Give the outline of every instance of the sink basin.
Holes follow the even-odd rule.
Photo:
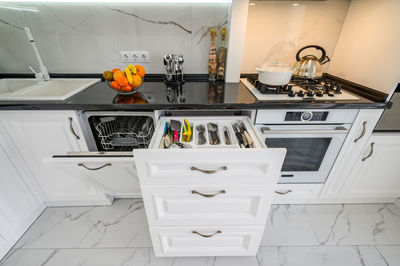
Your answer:
[[[100,79],[52,79],[49,81],[38,81],[34,79],[0,79],[0,101],[32,101],[39,100],[37,101],[58,100],[65,100],[94,84],[100,81]]]

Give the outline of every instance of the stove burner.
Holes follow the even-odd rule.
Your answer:
[[[342,84],[341,84],[323,77],[319,78],[308,78],[292,76],[289,84],[280,86],[273,86],[259,82],[258,78],[258,74],[250,74],[247,78],[248,81],[258,89],[261,93],[266,94],[286,94],[290,97],[296,96],[296,93],[292,89],[294,85],[300,87],[305,90],[300,90],[297,94],[297,96],[302,97],[306,95],[309,97],[322,97],[325,95],[334,96],[334,94],[341,94]]]

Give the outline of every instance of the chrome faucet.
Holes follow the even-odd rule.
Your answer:
[[[50,77],[47,69],[43,62],[39,52],[32,34],[29,28],[27,27],[24,28],[24,29],[28,39],[33,49],[39,65],[40,72],[36,72],[30,65],[29,68],[35,75],[35,78],[42,81],[43,80],[47,81],[50,80]]]

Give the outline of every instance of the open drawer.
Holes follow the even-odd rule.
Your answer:
[[[284,158],[287,150],[279,148],[270,149],[265,146],[252,126],[248,117],[241,116],[235,117],[162,117],[158,122],[153,138],[148,149],[134,150],[133,152],[141,185],[190,185],[197,184],[201,185],[218,184],[263,184],[267,185],[276,184]],[[167,149],[162,143],[166,121],[177,120],[183,124],[184,118],[188,120],[193,129],[193,138],[185,144],[185,148]],[[220,139],[220,145],[209,145],[210,136],[205,132],[207,144],[199,145],[197,126],[202,125],[207,128],[207,123],[213,123],[218,125],[217,133]],[[241,148],[231,125],[238,121],[244,125],[248,135],[252,140],[252,148]],[[227,127],[231,145],[225,145],[223,127]]]

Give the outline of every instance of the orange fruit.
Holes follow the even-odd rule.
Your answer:
[[[128,84],[128,85],[121,87],[121,91],[124,92],[131,92],[133,87],[132,86]]]
[[[121,87],[118,83],[117,81],[112,81],[110,84],[111,87],[119,91]]]
[[[119,70],[118,70],[114,72],[113,74],[113,78],[115,81],[119,81],[117,80],[122,77],[126,77],[125,73],[123,71]]]
[[[128,79],[125,77],[120,77],[116,80],[120,86],[123,87],[129,85]]]
[[[145,70],[143,66],[139,65],[135,65],[135,66],[137,70],[137,75],[141,77],[142,79],[145,75]]]
[[[133,75],[132,77],[133,81],[131,85],[134,87],[138,87],[141,86],[142,82],[142,80],[140,76],[138,75]]]
[[[121,71],[121,69],[112,69],[111,73],[112,71],[113,73],[117,71]]]

